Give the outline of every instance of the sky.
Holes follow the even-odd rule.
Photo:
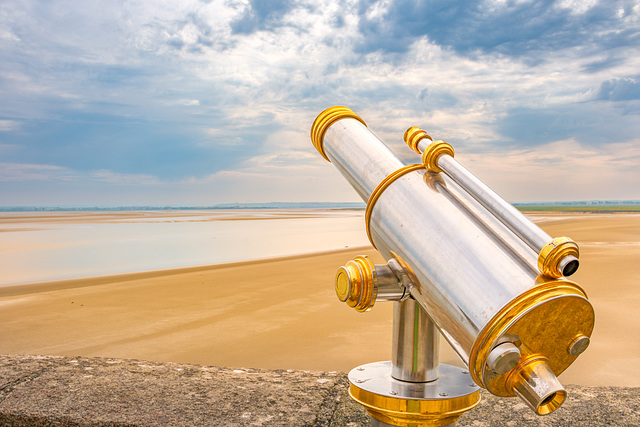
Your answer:
[[[455,147],[457,160],[509,201],[606,200],[640,200],[640,0],[429,0],[245,0],[45,0],[3,0],[0,4],[0,206],[204,205],[251,202],[354,202],[360,199],[332,165],[321,158],[310,142],[309,131],[314,118],[327,107],[344,104],[359,114],[371,130],[409,164],[420,159],[403,144],[402,135],[409,126],[419,126]]]

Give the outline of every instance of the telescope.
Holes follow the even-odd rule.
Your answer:
[[[367,256],[359,256],[337,269],[334,287],[339,300],[360,312],[367,312],[378,301],[394,301],[392,360],[365,364],[349,372],[350,396],[365,407],[375,426],[453,425],[462,414],[479,404],[481,387],[498,396],[518,397],[538,415],[546,415],[561,407],[567,394],[557,377],[588,347],[596,316],[584,290],[576,283],[567,279],[579,268],[579,249],[574,241],[566,237],[552,238],[455,160],[453,147],[440,139],[435,141],[420,127],[411,127],[404,134],[405,143],[423,158],[420,163],[406,165],[378,138],[369,130],[364,120],[347,107],[337,106],[323,111],[314,121],[311,130],[312,143],[322,156],[336,167],[367,205],[365,213],[366,232],[371,243],[388,263],[375,266]],[[438,363],[438,348],[440,333],[451,346],[467,368]]]

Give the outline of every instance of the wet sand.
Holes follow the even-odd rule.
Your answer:
[[[0,288],[0,353],[119,357],[235,367],[330,370],[347,371],[360,364],[390,359],[392,303],[378,303],[369,313],[359,314],[338,301],[333,290],[333,280],[336,268],[357,254],[367,254],[376,262],[383,261],[373,248],[361,248],[286,258],[51,282]],[[585,288],[596,311],[596,326],[590,347],[560,378],[564,384],[640,386],[640,329],[636,308],[640,306],[640,214],[584,214],[546,213],[530,215],[552,236],[570,236],[579,243],[581,250],[581,268],[572,278]],[[441,363],[461,364],[445,342],[441,346]]]

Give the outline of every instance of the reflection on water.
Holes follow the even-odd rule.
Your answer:
[[[362,211],[321,211],[317,210],[263,211],[221,211],[115,212],[0,213],[0,284],[20,283],[65,278],[140,271],[281,256],[368,245]]]

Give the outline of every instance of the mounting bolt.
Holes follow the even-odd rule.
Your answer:
[[[511,342],[505,342],[494,347],[487,357],[487,366],[495,373],[499,375],[509,372],[512,369],[517,365],[520,359],[521,355],[519,348]]]
[[[576,357],[582,353],[586,350],[590,343],[590,338],[584,335],[580,335],[574,339],[568,347],[568,351],[570,355]]]

